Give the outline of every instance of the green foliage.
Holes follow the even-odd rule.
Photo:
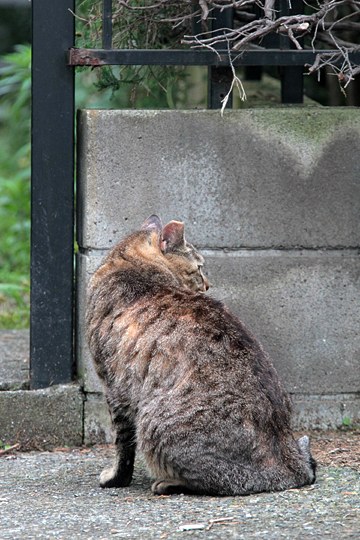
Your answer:
[[[1,38],[0,43],[0,54],[4,54],[12,50],[14,44],[28,42],[31,40],[31,6],[30,2],[23,2],[24,6],[19,3],[21,2],[14,2],[7,2],[2,1],[0,4],[0,34]]]
[[[188,71],[183,68],[169,68],[163,67],[159,69],[155,66],[133,66],[129,67],[103,66],[91,71],[87,68],[87,73],[81,68],[76,68],[76,101],[79,108],[140,108],[149,108],[154,109],[184,107],[189,106],[183,99],[183,94],[181,90],[188,81]]]
[[[352,424],[351,418],[347,416],[344,416],[342,420],[342,427],[346,428],[350,428]]]
[[[0,227],[1,231],[0,256],[0,328],[23,327],[28,326],[29,282],[30,219],[30,132],[31,52],[30,46],[22,45],[16,47],[15,52],[6,55],[1,59],[5,64],[0,70],[0,96],[1,100],[0,113]]]
[[[14,52],[1,57],[0,78],[0,228],[1,232],[0,251],[0,328],[23,328],[29,325],[29,277],[30,255],[30,137],[31,49],[29,45],[18,45]],[[171,68],[160,68],[135,66],[130,68],[106,67],[93,70],[76,68],[76,107],[101,108],[146,107],[153,108],[174,107],[187,99],[188,81],[191,77],[185,71],[180,74],[183,85],[178,85],[179,79],[178,72]],[[101,24],[95,19],[87,24],[77,19],[78,46],[100,46],[99,40]],[[79,3],[85,13],[89,13],[94,6],[101,6],[101,2],[88,1]],[[201,98],[196,95],[192,105],[196,106]]]
[[[188,79],[187,70],[182,67],[156,66],[104,66],[96,68],[93,72],[97,78],[92,77],[94,91],[101,95],[106,105],[115,108],[172,108],[185,105],[181,88]],[[162,48],[181,47],[180,40],[184,28],[181,26],[174,29],[174,24],[165,20],[178,12],[177,5],[159,8],[154,15],[140,9],[131,10],[120,7],[114,3],[113,20],[113,47],[118,48],[155,49]],[[101,47],[101,14],[102,2],[86,0],[78,3],[77,7],[76,32],[76,47],[92,48]],[[90,81],[90,76],[82,76],[83,70],[78,78],[81,86],[83,79]],[[139,7],[138,2],[133,2],[133,7]],[[141,4],[151,4],[150,1]]]
[[[29,303],[30,285],[28,276],[23,276],[15,272],[11,273],[7,273],[4,271],[0,271],[0,328],[3,329],[26,328],[29,326]]]

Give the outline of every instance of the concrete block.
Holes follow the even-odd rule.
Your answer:
[[[349,425],[355,426],[360,424],[360,396],[352,394],[327,395],[323,396],[319,395],[300,395],[292,394],[293,409],[292,424],[293,429],[298,431],[315,429],[324,430],[337,429]],[[85,444],[93,444],[114,443],[114,434],[111,427],[110,417],[104,397],[98,394],[88,394],[85,406],[84,422],[85,426],[84,430]]]
[[[202,249],[207,261],[207,270],[213,285],[211,294],[224,301],[249,327],[268,351],[295,404],[295,424],[299,428],[340,426],[343,419],[343,402],[349,408],[351,419],[357,416],[360,384],[359,294],[360,170],[360,113],[359,109],[284,108],[278,109],[230,111],[222,119],[217,111],[82,111],[79,116],[78,237],[80,252],[78,259],[78,319],[77,344],[79,372],[86,391],[99,394],[103,391],[89,356],[84,333],[84,321],[87,281],[108,250],[152,213],[158,213],[165,222],[173,218],[185,220],[188,239]],[[85,407],[88,411],[87,440],[108,438],[109,430],[96,421],[98,397],[92,397]]]
[[[351,250],[336,251],[320,253],[316,251],[253,251],[229,252],[212,250],[204,252],[207,272],[213,286],[208,293],[221,300],[244,321],[261,342],[272,358],[276,368],[288,391],[295,394],[339,394],[359,392],[360,386],[359,360],[360,356],[360,312],[358,308],[360,260]],[[103,253],[93,252],[86,255],[79,255],[82,298],[78,315],[80,323],[78,333],[79,342],[78,359],[85,389],[92,392],[102,392],[101,387],[91,361],[84,336],[84,305],[86,297],[86,280],[100,263]]]
[[[297,430],[304,430],[317,429],[322,430],[337,429],[346,426],[360,426],[360,395],[350,394],[339,395],[317,396],[293,396],[293,428]]]
[[[290,252],[270,251],[258,252],[254,251],[230,253],[217,252],[205,257],[210,281],[216,286],[208,292],[223,301],[242,319],[259,339],[272,358],[277,371],[290,392],[298,394],[328,394],[360,392],[360,312],[359,308],[360,286],[359,280],[360,258],[352,251],[337,251],[319,253],[315,251],[298,251]]]
[[[101,394],[95,394],[87,393],[84,405],[84,444],[90,445],[95,444],[101,444],[115,442],[114,434],[111,425],[111,420],[107,405],[104,396]]]
[[[268,351],[273,360],[278,372],[293,400],[293,427],[297,430],[322,429],[336,429],[347,423],[360,424],[360,378],[359,362],[360,340],[358,331],[360,320],[357,300],[359,296],[359,257],[351,250],[324,252],[307,250],[286,252],[266,250],[262,251],[245,250],[241,251],[208,250],[204,252],[206,260],[206,270],[214,286],[210,290],[211,295],[221,300],[242,318]],[[110,420],[104,397],[100,394],[88,394],[85,406],[85,442],[89,444],[114,441]],[[97,377],[84,342],[79,357],[85,388],[92,392],[102,392],[102,387]],[[92,251],[89,255],[79,255],[79,266],[82,277],[81,285],[85,301],[86,281],[98,266],[105,252]],[[84,334],[82,329],[78,334],[83,338]]]
[[[200,247],[214,248],[303,247],[357,247],[360,233],[360,160],[360,110],[348,108],[277,108],[231,111],[221,118],[218,111],[82,111],[79,116],[79,173],[78,177],[79,245],[84,248],[109,248],[127,232],[136,228],[151,213],[159,213],[164,221],[176,218],[186,221],[189,238]]]
[[[85,392],[98,393],[102,393],[103,389],[102,385],[97,375],[90,353],[87,342],[85,323],[87,295],[87,287],[90,278],[100,264],[105,252],[90,252],[87,254],[77,254],[77,300],[76,332],[75,330],[76,342],[77,376],[79,381]]]
[[[75,385],[61,385],[39,390],[24,390],[0,392],[0,439],[4,442],[12,444],[19,443],[23,449],[49,449],[62,446],[80,446],[83,442],[83,396],[79,386]]]

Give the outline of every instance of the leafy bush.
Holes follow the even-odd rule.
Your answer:
[[[14,52],[0,58],[3,64],[0,68],[0,96],[1,100],[0,111],[0,228],[2,232],[0,244],[0,327],[27,327],[29,318],[29,264],[30,242],[30,138],[31,50],[29,45],[18,45]]]
[[[98,67],[92,73],[92,94],[97,89],[98,99],[102,95],[107,107],[116,108],[171,108],[188,106],[183,97],[182,87],[191,83],[188,70],[180,66],[148,66],[104,66]],[[141,6],[140,12],[122,9],[117,2],[113,2],[113,46],[117,48],[151,48],[156,49],[176,47],[180,48],[179,41],[183,27],[173,29],[173,24],[162,20],[165,16],[170,17],[178,11],[176,2],[171,2],[172,6],[162,8],[161,17],[150,21]],[[76,46],[87,48],[101,47],[101,35],[102,1],[84,0],[77,3],[76,36]],[[79,77],[80,85],[91,78],[90,77]],[[190,106],[199,104],[190,102]],[[191,6],[187,6],[187,10],[191,10]],[[131,3],[136,8],[137,4]]]

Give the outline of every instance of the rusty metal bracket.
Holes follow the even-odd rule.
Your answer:
[[[96,67],[101,66],[106,64],[105,61],[97,57],[98,50],[87,49],[79,48],[70,48],[68,52],[68,60],[67,64],[70,66],[91,66]]]

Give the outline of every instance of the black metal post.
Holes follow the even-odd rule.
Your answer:
[[[281,85],[281,102],[285,104],[294,104],[303,102],[303,91],[304,87],[303,74],[304,70],[303,66],[293,66],[289,65],[280,69]],[[303,14],[304,6],[303,0],[292,0],[291,6],[290,8],[288,0],[280,0],[281,15],[290,15],[290,11],[295,14]],[[282,36],[280,38],[280,47],[287,49],[295,48],[295,47],[288,37]]]
[[[32,65],[32,179],[31,282],[31,305],[30,354],[31,388],[42,388],[50,385],[69,382],[73,376],[73,286],[74,182],[74,79],[73,68],[66,66],[66,52],[74,43],[74,17],[69,10],[74,11],[74,0],[32,0],[32,26],[33,42]]]
[[[244,66],[244,77],[246,81],[261,81],[263,73],[263,66]],[[264,14],[263,8],[260,8],[260,5],[256,4],[252,7],[252,11],[257,18],[262,18]],[[262,46],[264,47],[268,46],[266,44],[267,38],[270,36],[265,36],[262,40]]]
[[[103,49],[111,49],[112,45],[112,0],[103,0],[103,9],[102,32],[102,43]]]
[[[213,109],[217,109],[222,107],[222,101],[230,90],[233,77],[231,67],[225,67],[209,66],[208,71],[208,108]],[[233,9],[228,9],[221,11],[217,9],[212,12],[213,19],[212,24],[212,30],[219,30],[220,35],[222,28],[233,28]],[[232,96],[230,94],[226,107],[231,109],[232,105]],[[226,48],[226,42],[221,42],[218,48],[222,49]]]
[[[287,66],[282,68],[281,69],[281,102],[284,104],[296,104],[303,103],[303,76],[304,68],[296,66]]]

